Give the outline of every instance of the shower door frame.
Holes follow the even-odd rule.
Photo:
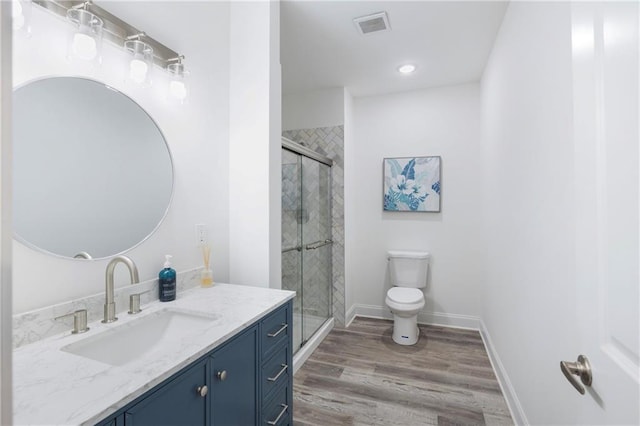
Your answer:
[[[304,146],[294,142],[287,138],[281,137],[282,149],[286,150],[318,162],[329,167],[328,186],[330,192],[328,209],[330,220],[330,236],[329,243],[324,243],[333,246],[333,191],[332,187],[333,181],[333,160]],[[329,289],[329,309],[328,316],[324,324],[333,318],[333,282],[334,278],[333,267],[333,247],[330,256],[330,263],[331,267]],[[301,280],[300,287],[304,292],[304,261],[303,261],[305,246],[304,241],[299,240],[300,256]],[[322,325],[310,336],[305,336],[304,329],[304,324],[301,324],[301,328],[302,338],[299,347],[293,349],[294,353],[302,348],[306,343],[318,330],[322,329]],[[304,295],[299,295],[302,308],[300,313],[302,321],[304,321]],[[302,163],[300,166],[300,173],[302,173]]]

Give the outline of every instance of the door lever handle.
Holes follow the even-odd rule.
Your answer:
[[[587,386],[591,386],[592,382],[592,371],[591,366],[586,356],[580,354],[576,362],[560,361],[560,367],[564,375],[578,392],[584,395],[585,391],[584,387],[580,384],[575,376],[579,376],[583,385]]]

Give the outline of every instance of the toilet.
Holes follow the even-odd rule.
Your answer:
[[[428,252],[410,251],[388,251],[387,256],[392,287],[386,294],[386,304],[392,312],[394,319],[393,333],[392,337],[395,342],[401,345],[413,345],[418,341],[419,331],[417,324],[417,315],[425,305],[425,299],[421,288],[425,288],[427,283],[427,274],[430,256]]]

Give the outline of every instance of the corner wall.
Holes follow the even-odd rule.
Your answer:
[[[574,192],[574,171],[572,113],[571,17],[569,3],[511,2],[507,11],[481,82],[482,116],[482,173],[484,190],[481,205],[485,232],[482,259],[485,280],[481,294],[483,322],[491,343],[490,351],[499,356],[498,369],[508,373],[507,384],[516,393],[506,394],[517,422],[523,424],[574,424],[574,411],[580,410],[580,395],[573,391],[559,370],[558,361],[575,356],[575,296],[575,269]]]
[[[347,285],[353,289],[354,313],[379,316],[389,316],[385,303],[386,291],[390,288],[386,256],[387,250],[426,250],[432,254],[424,311],[421,319],[442,324],[477,327],[481,308],[480,254],[481,250],[479,239],[481,189],[479,152],[480,118],[480,103],[478,83],[353,99],[353,143],[348,144],[345,169],[347,252]],[[442,156],[442,213],[386,212],[382,211],[382,163],[384,157]]]
[[[345,90],[342,88],[333,88],[328,89],[292,94],[285,94],[282,98],[282,130],[307,129],[336,126],[344,123],[344,94]]]
[[[235,284],[280,288],[280,229],[280,145],[281,141],[279,45],[279,2],[230,2],[230,86],[228,99],[230,111],[229,130],[229,233],[229,280]]]

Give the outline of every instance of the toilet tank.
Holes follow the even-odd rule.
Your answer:
[[[430,256],[428,252],[410,251],[388,251],[387,256],[389,263],[390,277],[392,286],[404,287],[419,288],[426,287],[427,281],[427,274]]]

